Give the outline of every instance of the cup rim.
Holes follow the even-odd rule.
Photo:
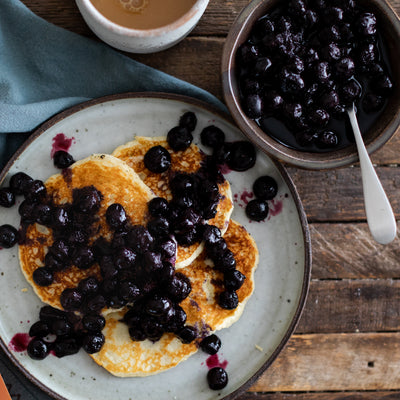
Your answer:
[[[237,82],[235,75],[235,56],[244,32],[248,27],[257,12],[264,10],[266,3],[275,3],[280,0],[252,0],[241,12],[232,25],[225,42],[222,54],[221,71],[223,95],[228,108],[233,118],[246,137],[267,153],[283,162],[303,168],[320,170],[341,167],[358,162],[359,158],[355,144],[336,151],[321,153],[307,152],[294,149],[280,143],[267,134],[252,120],[245,115],[239,103],[238,95]],[[370,155],[385,144],[396,132],[400,124],[400,106],[384,131],[374,138],[365,138],[365,144]],[[376,6],[386,14],[396,36],[400,39],[400,19],[389,3],[385,0],[373,1]]]
[[[209,1],[210,0],[197,0],[188,11],[176,20],[171,23],[158,28],[146,29],[135,29],[122,26],[112,21],[99,12],[90,0],[80,0],[80,3],[94,19],[99,24],[108,30],[110,30],[120,35],[130,37],[149,37],[160,36],[168,32],[177,30],[178,29],[194,18],[200,13],[201,15],[205,10]]]

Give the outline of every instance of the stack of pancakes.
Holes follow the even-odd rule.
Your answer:
[[[175,152],[170,149],[165,138],[155,138],[137,137],[135,140],[117,148],[112,155],[93,155],[72,165],[68,174],[64,173],[51,176],[45,183],[48,193],[53,197],[55,204],[71,203],[73,189],[92,185],[103,194],[103,198],[98,215],[96,234],[93,241],[100,236],[110,238],[112,233],[105,220],[105,212],[112,203],[120,203],[125,209],[133,224],[146,225],[148,218],[147,204],[152,198],[159,196],[170,200],[172,196],[169,187],[169,180],[175,172],[195,173],[199,169],[205,156],[194,143],[187,150]],[[243,286],[238,290],[239,304],[235,310],[222,309],[217,303],[218,294],[223,291],[223,274],[215,269],[211,260],[207,259],[203,243],[187,246],[178,246],[175,268],[186,275],[191,280],[192,290],[189,296],[180,304],[187,315],[187,323],[209,333],[228,327],[240,318],[246,303],[254,289],[254,272],[258,263],[258,251],[255,243],[244,227],[230,219],[233,208],[232,197],[229,182],[226,180],[218,185],[221,196],[215,217],[207,223],[217,226],[221,231],[228,247],[234,254],[238,270],[246,276]],[[116,376],[144,376],[154,374],[175,366],[198,350],[198,343],[185,344],[173,334],[166,332],[158,342],[148,340],[137,342],[131,340],[127,326],[121,320],[126,310],[104,309],[102,312],[106,319],[106,325],[103,331],[105,343],[100,352],[91,355],[94,361]],[[32,277],[33,271],[44,264],[44,258],[53,241],[51,230],[38,224],[28,226],[25,243],[20,245],[19,252],[21,269],[29,283],[42,301],[61,310],[60,295],[64,289],[76,287],[81,280],[89,276],[100,276],[100,269],[96,264],[85,271],[73,266],[65,271],[56,272],[54,281],[51,285],[43,287],[36,285]],[[145,153],[152,147],[157,145],[165,147],[171,153],[171,169],[161,174],[155,174],[145,168],[143,160]]]

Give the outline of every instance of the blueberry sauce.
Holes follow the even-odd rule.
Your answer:
[[[74,137],[69,138],[63,133],[58,133],[52,140],[52,146],[50,156],[51,154],[51,158],[53,158],[55,153],[56,152],[61,150],[62,151],[68,152],[72,144],[75,139]]]
[[[206,360],[206,364],[209,370],[216,367],[219,367],[225,369],[227,368],[228,362],[227,360],[220,360],[218,354],[213,354],[215,355],[210,355]]]
[[[26,333],[18,333],[13,336],[13,337],[9,343],[8,346],[10,349],[16,352],[22,352],[27,350],[28,345],[31,340],[31,337]]]
[[[269,204],[269,215],[272,216],[276,216],[280,214],[282,212],[283,208],[283,204],[282,200],[272,199]]]
[[[244,190],[240,195],[240,200],[244,203],[242,204],[247,205],[249,201],[249,200],[254,198],[254,194],[253,193],[246,190]]]

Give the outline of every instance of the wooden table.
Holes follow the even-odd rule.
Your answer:
[[[359,166],[354,166],[332,171],[304,171],[290,166],[288,170],[296,185],[308,216],[312,238],[313,256],[312,278],[308,300],[297,330],[280,356],[247,393],[241,396],[240,400],[333,400],[400,399],[400,253],[399,238],[387,246],[378,245],[370,237],[365,217]],[[174,47],[161,53],[148,55],[129,55],[134,59],[194,84],[221,98],[220,63],[222,49],[228,30],[241,9],[247,4],[247,0],[210,0],[207,10],[197,26],[186,39]],[[57,25],[88,37],[95,38],[83,20],[74,2],[62,0],[22,0],[30,9],[43,18]],[[398,133],[388,144],[374,155],[373,159],[397,217],[400,218],[400,137]],[[400,13],[400,0],[390,0],[395,9]]]

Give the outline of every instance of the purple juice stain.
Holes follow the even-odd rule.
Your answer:
[[[10,349],[16,352],[22,352],[27,350],[28,345],[31,340],[31,337],[26,333],[18,333],[13,336],[13,337],[9,343],[8,346]]]
[[[61,150],[67,152],[68,152],[71,146],[73,141],[75,138],[73,137],[69,138],[62,133],[58,133],[55,137],[53,137],[52,141],[51,158],[55,157],[54,156],[54,153]]]
[[[278,200],[274,199],[270,201],[269,202],[269,215],[272,216],[270,217],[275,216],[281,213],[283,208],[283,204],[282,200]]]
[[[219,367],[225,369],[227,368],[228,362],[227,360],[220,361],[218,354],[210,355],[206,360],[206,364],[209,370],[216,367]]]

